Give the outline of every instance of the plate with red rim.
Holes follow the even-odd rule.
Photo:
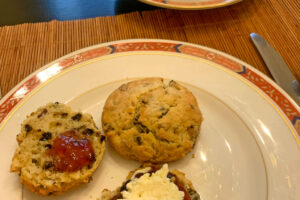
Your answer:
[[[215,8],[228,6],[239,2],[243,0],[139,0],[144,3],[159,7],[174,9],[183,10],[197,10],[210,9]]]
[[[276,200],[300,198],[300,108],[280,87],[259,71],[240,60],[222,52],[202,46],[178,41],[147,39],[136,39],[111,42],[88,47],[69,54],[50,63],[30,75],[22,81],[0,100],[0,156],[2,164],[0,166],[0,199],[46,199],[50,197],[41,197],[30,192],[19,183],[19,177],[15,174],[9,172],[10,163],[14,152],[17,146],[16,137],[20,129],[20,125],[27,115],[38,107],[50,102],[60,101],[69,105],[74,109],[92,114],[97,126],[101,129],[101,118],[102,108],[108,95],[123,83],[143,77],[159,77],[180,82],[194,94],[204,117],[199,138],[192,152],[183,159],[169,164],[170,169],[176,168],[185,173],[203,199],[229,199],[234,200],[243,199]],[[130,171],[141,164],[122,158],[107,144],[107,150],[103,160],[93,176],[93,181],[52,199],[99,199],[102,188],[113,189],[120,185]]]

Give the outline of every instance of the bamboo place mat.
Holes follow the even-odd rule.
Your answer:
[[[2,93],[5,94],[24,78],[39,68],[57,58],[76,50],[92,45],[110,41],[135,38],[154,38],[184,41],[207,46],[230,54],[250,64],[269,76],[269,74],[249,38],[249,33],[256,32],[267,39],[284,58],[294,74],[300,78],[300,28],[299,24],[300,16],[300,5],[299,0],[287,0],[283,1],[273,0],[245,0],[242,2],[225,8],[197,11],[179,11],[163,9],[159,9],[152,11],[136,12],[117,16],[96,18],[83,20],[61,22],[57,21],[1,27],[0,30],[0,83],[2,87]]]

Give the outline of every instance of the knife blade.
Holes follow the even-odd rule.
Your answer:
[[[299,83],[296,78],[292,73],[287,65],[279,53],[263,38],[259,35],[255,33],[251,33],[250,36],[252,41],[263,59],[270,72],[277,84],[291,96],[295,101],[299,106],[300,104],[300,88]]]

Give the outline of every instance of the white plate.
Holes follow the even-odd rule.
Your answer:
[[[106,188],[113,189],[121,184],[128,172],[138,166],[138,162],[125,160],[117,154],[107,144],[107,151],[103,161],[93,176],[93,181],[61,196],[48,198],[33,194],[19,184],[19,178],[16,174],[8,173],[12,157],[17,145],[16,136],[20,129],[20,124],[28,114],[40,106],[53,101],[67,102],[73,109],[91,113],[94,117],[97,126],[101,128],[100,119],[103,105],[108,95],[124,82],[141,77],[158,76],[179,81],[191,90],[196,97],[204,116],[204,120],[201,130],[201,134],[193,151],[182,160],[170,164],[170,168],[177,168],[184,172],[193,183],[203,200],[229,199],[234,200],[289,200],[300,199],[300,136],[300,119],[299,108],[285,92],[264,75],[242,61],[220,52],[205,47],[176,41],[158,40],[127,40],[98,45],[80,50],[55,61],[35,72],[10,91],[0,102],[0,156],[1,160],[0,171],[0,199],[96,199],[100,197],[101,189]]]
[[[243,0],[139,0],[144,3],[159,7],[174,9],[183,10],[198,10],[209,9],[227,6],[228,6],[239,2]]]

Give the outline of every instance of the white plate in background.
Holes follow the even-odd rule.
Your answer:
[[[197,10],[210,9],[222,7],[231,5],[239,2],[243,0],[140,0],[140,1],[154,6],[172,9],[185,10]]]

